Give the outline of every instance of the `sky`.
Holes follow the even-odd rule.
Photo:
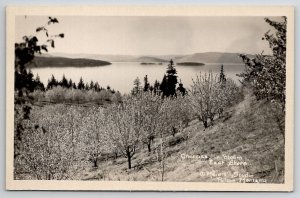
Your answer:
[[[55,39],[55,49],[50,49],[49,53],[66,53],[103,54],[126,55],[168,55],[172,54],[180,55],[207,52],[221,52],[244,53],[255,54],[263,52],[267,54],[270,53],[268,42],[262,39],[263,34],[271,28],[264,20],[264,17],[214,17],[192,16],[56,16],[60,23],[47,26],[50,35],[61,33],[65,34],[64,39],[58,38]],[[35,32],[36,28],[46,24],[48,20],[48,16],[17,16],[15,26],[16,30],[15,39],[16,42],[21,42],[24,35],[37,35],[40,44],[45,42],[47,38],[42,32],[38,33]]]

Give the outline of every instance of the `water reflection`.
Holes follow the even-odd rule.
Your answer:
[[[81,76],[85,83],[92,81],[90,80],[96,81],[103,87],[107,87],[108,85],[114,89],[119,91],[122,93],[129,93],[133,86],[133,82],[136,77],[139,77],[142,83],[145,75],[148,75],[149,82],[153,84],[155,80],[161,81],[166,70],[168,64],[158,65],[142,65],[136,62],[120,62],[116,63],[112,63],[112,65],[99,67],[88,67],[76,68],[72,67],[54,68],[33,68],[32,71],[34,75],[38,74],[42,82],[46,85],[52,74],[57,80],[61,80],[63,74],[69,79],[70,77],[72,81],[78,83]],[[207,64],[204,66],[176,66],[178,76],[186,88],[189,88],[192,83],[192,78],[195,78],[197,74],[211,71],[215,74],[219,74],[221,64]],[[235,74],[243,72],[245,66],[237,64],[224,64],[224,71],[226,76],[234,79],[238,83],[238,78]]]

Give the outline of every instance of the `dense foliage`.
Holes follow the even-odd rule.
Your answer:
[[[246,66],[245,73],[240,74],[244,81],[244,84],[250,84],[253,89],[254,93],[258,99],[265,99],[271,101],[280,105],[283,111],[285,109],[286,73],[286,40],[287,18],[283,16],[282,21],[274,21],[267,18],[264,20],[274,29],[267,31],[262,39],[267,41],[272,51],[271,55],[258,54],[255,58],[251,58],[246,55],[241,55]]]

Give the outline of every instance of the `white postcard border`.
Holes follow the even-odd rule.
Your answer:
[[[94,190],[117,191],[293,191],[294,163],[294,88],[294,8],[291,6],[167,6],[163,6],[60,6],[11,6],[7,7],[6,32],[7,36],[6,57],[6,133],[6,189],[11,190]],[[190,182],[144,182],[122,181],[74,181],[70,180],[60,181],[14,180],[13,175],[13,160],[14,102],[14,55],[15,15],[49,15],[60,16],[65,15],[72,16],[287,16],[288,20],[287,27],[287,64],[286,73],[287,77],[286,98],[286,112],[285,167],[285,184],[280,184],[220,183]]]

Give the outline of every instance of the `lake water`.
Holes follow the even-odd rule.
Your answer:
[[[99,85],[105,88],[109,85],[110,87],[123,93],[128,93],[132,90],[133,86],[133,82],[136,77],[139,77],[142,83],[145,75],[149,75],[148,76],[149,81],[152,85],[156,79],[161,82],[162,78],[166,71],[167,63],[160,65],[142,65],[137,62],[115,62],[110,65],[98,67],[87,67],[77,68],[73,67],[53,68],[33,68],[31,69],[34,75],[38,74],[41,80],[46,87],[48,80],[49,78],[50,80],[52,73],[57,80],[61,80],[64,73],[67,79],[72,79],[72,81],[78,83],[81,76],[85,83],[92,80],[99,83]],[[211,71],[215,74],[220,74],[220,64],[207,64],[204,66],[176,66],[177,73],[178,77],[183,83],[184,87],[189,88],[192,83],[192,78],[195,78],[197,74]],[[226,77],[229,77],[233,79],[239,84],[238,77],[235,75],[244,71],[244,65],[238,64],[223,64]]]

